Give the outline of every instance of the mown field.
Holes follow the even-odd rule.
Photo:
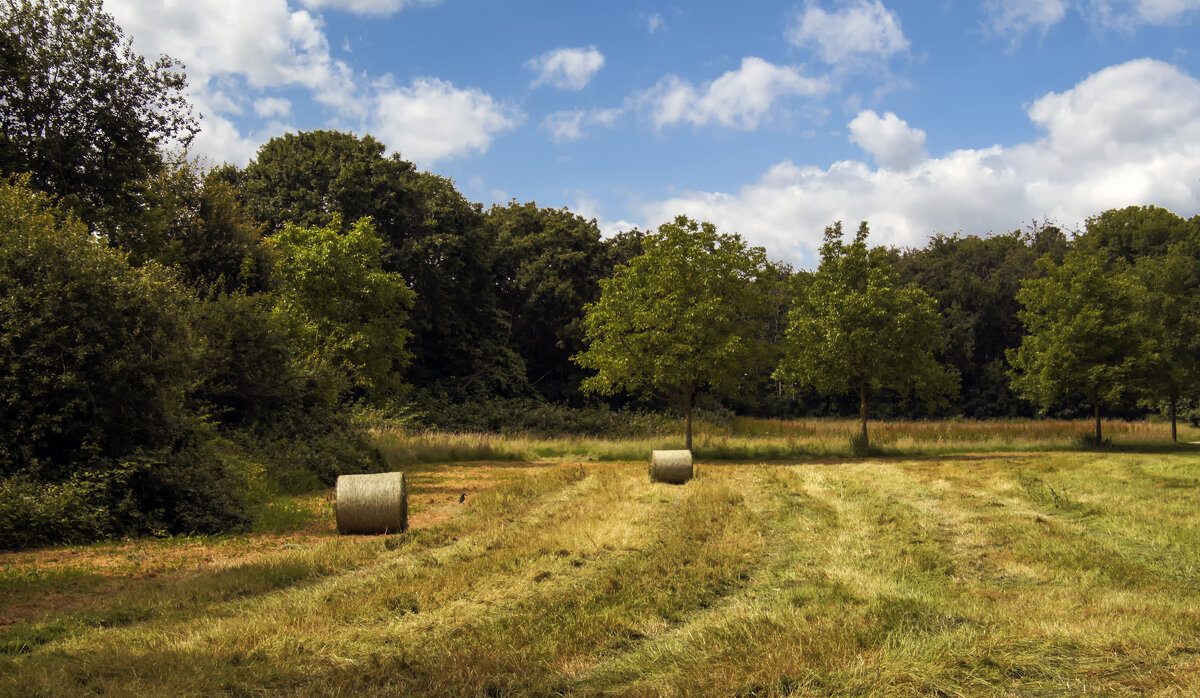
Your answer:
[[[926,454],[914,429],[893,452],[866,458],[826,456],[782,461],[711,459],[685,487],[649,483],[644,464],[570,453],[494,461],[409,465],[413,530],[388,537],[337,537],[332,530],[332,499],[326,492],[279,502],[266,530],[234,536],[125,542],[0,554],[0,694],[251,694],[584,695],[606,693],[642,695],[962,695],[1200,695],[1200,446],[1163,446],[1160,427],[1112,427],[1116,446],[1101,452],[1072,451],[1069,439],[1046,436],[1055,450],[1016,450],[1002,438],[978,440],[973,451],[934,443]],[[460,437],[424,436],[389,454],[416,461]],[[761,440],[779,440],[766,425]]]

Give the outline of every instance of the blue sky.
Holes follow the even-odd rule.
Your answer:
[[[1156,203],[1189,217],[1200,210],[1200,57],[1193,47],[1200,0],[1015,0],[1007,2],[832,0],[787,3],[490,1],[472,0],[106,0],[106,6],[146,55],[168,54],[185,62],[204,129],[193,150],[211,161],[245,164],[264,141],[289,130],[331,128],[372,134],[421,168],[451,177],[468,198],[488,204],[514,199],[574,210],[597,219],[606,234],[636,225],[649,228],[683,212],[766,246],[773,257],[810,267],[826,223],[869,219],[876,244],[921,245],[933,233],[1006,231],[1046,218],[1072,229],[1108,207]]]

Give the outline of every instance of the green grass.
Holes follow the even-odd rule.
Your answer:
[[[903,456],[805,464],[705,463],[685,487],[650,483],[641,464],[514,464],[497,485],[469,497],[458,516],[424,529],[387,537],[316,536],[218,569],[180,569],[143,587],[0,627],[0,695],[126,694],[549,695],[1182,695],[1200,693],[1200,465],[1196,447],[1169,452],[1075,452],[1058,443],[1058,451]],[[12,574],[12,585],[51,584],[44,572]],[[415,485],[440,478],[440,467],[428,465],[410,471]]]

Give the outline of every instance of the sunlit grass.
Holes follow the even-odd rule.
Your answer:
[[[541,459],[592,461],[619,461],[644,460],[651,450],[683,448],[682,434],[636,438],[606,438],[584,437],[541,438],[533,436],[415,431],[398,428],[377,428],[377,442],[391,467],[422,463],[474,461],[535,461]],[[1045,420],[975,421],[971,420],[940,421],[868,422],[873,454],[888,456],[940,455],[986,451],[1078,450],[1080,437],[1093,429],[1092,421]],[[693,451],[699,459],[758,461],[853,457],[851,438],[860,429],[857,420],[836,419],[772,420],[736,417],[729,428],[700,423],[694,435]],[[1111,438],[1115,447],[1170,449],[1169,425],[1144,421],[1130,422],[1112,420],[1103,423],[1105,438]],[[1200,437],[1200,430],[1182,427],[1180,442]]]
[[[469,498],[458,516],[432,528],[386,537],[323,537],[222,569],[172,574],[145,588],[0,629],[0,695],[140,694],[511,695],[1194,695],[1200,692],[1200,507],[1200,465],[1192,452],[1015,452],[771,465],[714,463],[684,487],[650,483],[641,464],[511,466],[512,477]]]

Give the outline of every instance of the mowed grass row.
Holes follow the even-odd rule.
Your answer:
[[[195,596],[210,579],[165,582],[143,612],[105,627],[62,619],[63,631],[22,645],[9,641],[0,660],[0,694],[146,693],[467,694],[820,695],[833,694],[1196,694],[1200,688],[1200,467],[1194,454],[1053,453],[799,465],[702,465],[699,477],[683,487],[649,483],[642,465],[563,466],[520,475],[472,498],[461,515],[432,528],[391,537],[325,539],[252,565],[291,564],[314,571],[283,584]]]
[[[387,461],[395,468],[413,464],[479,460],[524,461],[542,459],[575,459],[593,461],[643,460],[652,449],[683,448],[683,433],[635,438],[560,437],[556,438],[517,434],[504,435],[411,430],[382,426],[373,430]],[[990,451],[1078,450],[1080,437],[1094,433],[1094,424],[1086,420],[933,420],[929,421],[868,422],[873,455],[886,456],[925,456]],[[693,451],[701,459],[730,461],[841,458],[854,456],[850,438],[861,430],[858,420],[836,419],[777,420],[738,417],[727,426],[697,423]],[[1117,449],[1172,450],[1169,424],[1156,422],[1104,421],[1103,434]],[[1200,429],[1180,424],[1179,439],[1183,442],[1200,438]]]

